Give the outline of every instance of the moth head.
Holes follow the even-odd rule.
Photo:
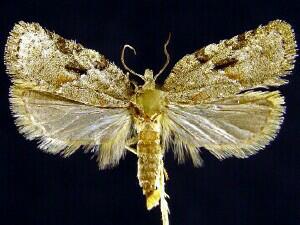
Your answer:
[[[153,71],[149,69],[146,69],[144,73],[144,77],[143,77],[145,81],[149,81],[154,80]]]
[[[167,50],[167,46],[168,46],[170,39],[171,35],[170,32],[167,40],[164,45],[164,53],[166,57],[166,61],[162,68],[160,70],[156,75],[153,75],[153,71],[149,69],[146,69],[143,77],[142,75],[137,73],[131,69],[127,66],[124,60],[124,53],[126,48],[127,48],[131,49],[134,53],[136,56],[136,51],[132,46],[127,44],[123,46],[121,54],[121,61],[125,69],[129,71],[131,74],[136,76],[140,78],[145,82],[144,86],[151,83],[152,86],[152,82],[155,86],[155,81],[160,74],[165,70],[168,65],[170,60],[170,56]]]
[[[155,80],[153,75],[153,71],[149,69],[146,69],[144,73],[144,74],[143,78],[145,83],[144,82],[143,89],[154,89],[155,87]]]

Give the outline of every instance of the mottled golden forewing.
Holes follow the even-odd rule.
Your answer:
[[[104,168],[116,165],[125,152],[125,142],[130,134],[131,124],[131,117],[128,109],[129,101],[132,91],[128,78],[123,72],[97,52],[86,48],[72,41],[67,40],[54,33],[42,28],[39,24],[19,22],[12,30],[8,39],[5,51],[5,61],[8,72],[11,76],[13,83],[10,94],[11,108],[16,118],[16,123],[22,133],[29,139],[38,139],[40,143],[39,147],[47,152],[55,154],[60,153],[67,157],[81,146],[88,150],[92,150],[97,154],[100,168]]]
[[[277,20],[271,22],[265,26],[261,26],[256,29],[234,37],[231,39],[222,41],[218,44],[211,44],[193,53],[182,58],[175,66],[163,86],[163,90],[167,92],[167,98],[169,102],[194,104],[212,101],[218,98],[237,94],[242,91],[260,87],[273,86],[278,86],[287,82],[281,78],[290,73],[294,66],[293,64],[296,54],[296,45],[294,33],[290,25],[283,21]]]
[[[128,105],[128,101],[132,92],[128,77],[118,68],[112,63],[107,60],[104,56],[93,50],[85,48],[81,45],[73,41],[67,40],[54,33],[42,28],[38,23],[32,23],[18,22],[10,33],[5,50],[5,61],[8,73],[12,75],[13,82],[17,84],[21,83],[23,87],[53,94],[86,104],[104,107],[124,107]]]
[[[255,153],[269,143],[275,136],[278,131],[283,119],[284,107],[284,98],[280,96],[279,91],[273,92],[247,92],[242,94],[221,99],[208,103],[193,105],[169,104],[162,125],[165,137],[173,136],[174,152],[179,161],[184,161],[186,156],[190,156],[196,166],[202,163],[197,148],[204,147],[218,158],[221,159],[232,156],[240,158],[244,158]]]

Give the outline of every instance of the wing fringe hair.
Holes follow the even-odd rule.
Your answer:
[[[219,145],[205,145],[205,147],[213,153],[217,158],[222,159],[232,156],[240,158],[246,158],[251,155],[255,154],[258,151],[262,149],[271,142],[275,138],[279,131],[281,125],[284,119],[283,114],[285,113],[285,109],[284,104],[285,104],[284,97],[279,95],[281,94],[277,91],[269,93],[267,91],[266,93],[256,92],[250,92],[249,95],[255,97],[261,94],[269,104],[270,109],[268,116],[266,116],[265,126],[262,126],[258,133],[257,133],[250,138],[251,139],[243,140],[240,144],[236,145],[231,143]]]
[[[220,160],[229,157],[234,156],[238,158],[245,158],[264,148],[268,143],[274,139],[279,130],[280,126],[283,121],[283,115],[285,111],[284,103],[284,99],[277,90],[273,92],[248,92],[235,96],[223,99],[206,104],[193,106],[189,105],[170,105],[163,121],[163,139],[166,143],[171,141],[174,146],[174,153],[180,164],[184,161],[187,155],[191,159],[195,166],[200,166],[202,161],[199,154],[199,148],[203,147],[207,149]]]
[[[130,135],[131,123],[130,116],[126,109],[102,109],[67,100],[60,97],[23,89],[18,86],[13,86],[10,91],[11,110],[16,118],[15,122],[20,131],[28,140],[38,139],[40,149],[49,153],[56,154],[60,153],[62,156],[67,157],[74,153],[79,147],[84,147],[85,151],[93,151],[97,156],[98,163],[100,169],[116,166],[121,158],[125,156],[125,142]]]

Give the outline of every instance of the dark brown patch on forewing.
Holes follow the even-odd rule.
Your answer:
[[[246,38],[246,34],[244,33],[242,34],[237,36],[237,42],[234,43],[232,47],[233,50],[237,50],[241,49],[246,46],[247,42]]]
[[[96,69],[103,70],[107,68],[109,64],[109,62],[104,58],[106,57],[101,57],[101,59],[97,61],[93,62],[93,64]]]
[[[67,71],[76,73],[80,75],[85,74],[87,73],[87,69],[81,66],[78,62],[74,61],[75,62],[71,62],[65,65],[65,68]]]
[[[237,36],[238,43],[239,42],[245,42],[246,40],[246,34],[244,33]]]
[[[201,63],[207,63],[205,62],[209,61],[210,57],[206,54],[205,53],[205,48],[203,48],[199,50],[194,53],[197,60]]]
[[[56,43],[58,50],[59,48],[59,51],[65,54],[69,54],[72,53],[71,49],[69,47],[68,49],[67,42],[64,38],[60,37],[59,36]]]
[[[63,38],[59,36],[58,36],[56,40],[56,45],[59,51],[63,53],[64,54],[72,54],[74,50],[76,53],[80,52],[83,48],[80,44],[72,43]]]
[[[228,67],[233,67],[238,61],[237,59],[233,58],[227,58],[223,59],[215,63],[214,69],[217,70],[223,70],[227,68]]]
[[[255,30],[248,31],[247,34],[249,36],[255,36],[257,34],[258,30],[259,29],[253,29]]]

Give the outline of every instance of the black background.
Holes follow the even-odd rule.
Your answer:
[[[120,66],[120,48],[126,43],[133,45],[139,54],[135,57],[128,53],[126,57],[127,63],[139,73],[143,73],[145,68],[151,68],[158,71],[164,61],[162,47],[170,31],[173,37],[169,46],[171,62],[164,76],[180,58],[207,44],[228,38],[276,19],[283,19],[291,23],[295,30],[296,37],[300,37],[300,1],[262,1],[254,0],[240,1],[236,0],[218,1],[119,1],[69,1],[51,0],[47,1],[33,0],[21,1],[5,0],[0,3],[1,74],[0,81],[0,224],[7,225],[151,225],[161,225],[159,208],[149,212],[145,209],[145,201],[136,178],[136,157],[129,153],[117,168],[109,170],[99,171],[95,162],[91,159],[91,155],[79,151],[68,159],[46,154],[37,150],[37,143],[26,140],[18,133],[9,110],[8,93],[10,82],[2,62],[5,42],[9,31],[17,21],[36,22],[66,38],[75,39],[87,47],[97,50]],[[204,167],[196,169],[189,163],[177,166],[170,151],[166,157],[166,165],[170,178],[167,184],[167,191],[170,196],[171,225],[300,225],[299,193],[300,189],[299,145],[300,131],[299,63],[297,63],[293,74],[289,77],[290,83],[280,88],[286,99],[287,110],[285,121],[277,138],[264,150],[246,160],[232,158],[220,162],[204,150],[202,155],[205,161]]]

